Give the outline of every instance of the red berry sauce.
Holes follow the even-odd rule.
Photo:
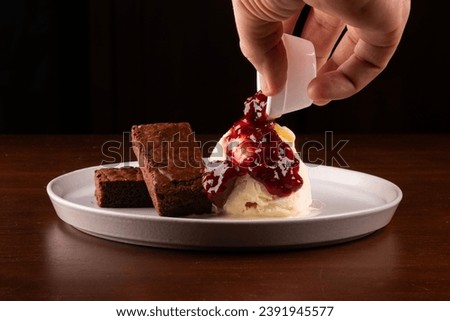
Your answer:
[[[237,177],[247,174],[264,185],[269,193],[281,197],[287,196],[301,188],[303,181],[299,173],[299,167],[300,163],[293,150],[289,145],[281,139],[275,130],[275,122],[269,119],[266,111],[267,97],[259,91],[253,96],[248,98],[244,104],[244,116],[232,126],[222,143],[222,147],[225,154],[225,160],[213,161],[207,164],[203,179],[203,185],[210,199],[219,206],[223,205],[225,199],[231,190]]]

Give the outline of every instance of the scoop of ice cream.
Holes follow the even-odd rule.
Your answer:
[[[243,218],[266,217],[301,217],[310,215],[310,208],[312,200],[310,181],[307,167],[301,162],[300,174],[303,179],[303,186],[298,190],[285,197],[278,197],[269,193],[264,185],[254,179],[247,174],[236,179],[234,186],[223,207],[223,212],[228,215]]]
[[[218,208],[225,214],[242,217],[283,217],[308,215],[311,202],[311,191],[307,168],[298,155],[294,146],[295,134],[286,127],[282,127],[268,118],[265,111],[266,103],[265,96],[260,92],[245,101],[244,117],[233,125],[231,129],[225,133],[216,146],[208,161],[203,179],[203,185],[209,197]]]

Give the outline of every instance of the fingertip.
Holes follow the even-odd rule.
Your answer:
[[[286,83],[287,77],[287,62],[285,50],[281,40],[278,45],[274,48],[265,54],[263,62],[258,65],[255,65],[260,74],[261,89],[265,95],[269,96],[273,96],[277,94],[282,91]]]
[[[259,81],[261,81],[260,86],[262,93],[267,96],[272,96],[273,94],[271,89],[268,85],[267,82],[262,79]]]
[[[308,86],[307,91],[308,95],[315,105],[319,106],[323,106],[327,104],[333,100],[333,98],[328,95],[328,91],[326,87],[322,81],[318,78],[317,77],[312,80]]]
[[[279,93],[283,89],[284,83],[282,80],[278,82],[276,78],[274,81],[267,81],[261,76],[259,82],[260,80],[260,87],[263,94],[267,96],[273,96]]]
[[[331,100],[321,99],[323,100],[313,100],[313,104],[319,106],[324,106],[331,102]]]
[[[327,100],[328,99],[324,99],[319,93],[317,89],[315,78],[309,84],[307,88],[307,93],[309,97],[313,102],[313,104],[321,106],[324,105]]]

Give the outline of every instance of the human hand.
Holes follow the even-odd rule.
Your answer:
[[[365,87],[385,69],[397,48],[407,22],[410,10],[410,0],[241,0],[232,0],[238,34],[242,53],[254,66],[262,76],[262,89],[264,94],[271,96],[281,91],[286,81],[287,73],[286,53],[281,38],[283,33],[292,33],[299,15],[307,4],[311,7],[300,36],[314,43],[317,60],[317,77],[308,85],[308,93],[315,105],[324,105],[334,100],[350,97]]]

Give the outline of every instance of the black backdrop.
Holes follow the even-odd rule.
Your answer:
[[[119,133],[129,130],[132,124],[166,121],[189,121],[197,133],[222,133],[242,114],[242,102],[255,91],[255,74],[253,69],[240,53],[230,0],[165,1],[161,0],[82,0],[72,1],[42,0],[10,0],[0,2],[0,126],[0,133]],[[333,102],[325,107],[314,106],[282,117],[279,122],[293,128],[295,132],[311,133],[329,131],[372,133],[408,132],[450,132],[450,108],[447,102],[449,63],[447,58],[448,36],[444,10],[436,10],[432,1],[413,1],[412,14],[400,47],[390,64],[383,74],[361,92],[349,99]]]

